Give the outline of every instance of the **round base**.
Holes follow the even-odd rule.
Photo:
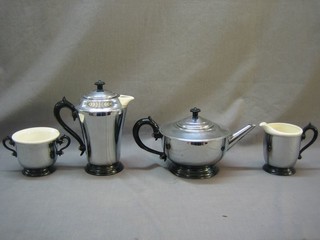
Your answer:
[[[56,169],[55,167],[51,166],[50,167],[42,168],[33,169],[25,168],[22,170],[23,175],[30,177],[40,177],[49,175],[55,171]]]
[[[263,166],[263,170],[271,174],[281,176],[290,176],[294,174],[295,174],[296,170],[292,167],[293,168],[280,168],[272,166],[268,164],[266,164]]]
[[[173,162],[169,160],[170,161],[168,164],[168,169],[174,174],[179,177],[190,179],[207,179],[212,177],[218,173],[219,172],[219,168],[218,167],[213,165],[197,166],[181,165]]]
[[[96,165],[88,163],[85,169],[85,171],[89,174],[97,176],[106,176],[113,175],[122,171],[123,169],[123,165],[119,162],[116,163],[111,165]]]

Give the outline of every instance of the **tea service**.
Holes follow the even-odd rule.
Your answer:
[[[149,116],[138,120],[134,125],[132,131],[135,142],[141,149],[157,155],[166,162],[168,170],[178,177],[190,179],[204,179],[214,177],[219,171],[217,164],[227,152],[231,148],[256,127],[256,124],[249,124],[234,133],[216,123],[203,117],[199,108],[194,107],[186,117],[178,121],[159,125]],[[127,106],[135,97],[115,93],[104,88],[105,83],[100,80],[95,83],[96,89],[82,97],[79,104],[75,106],[64,97],[56,103],[53,109],[53,113],[58,123],[78,142],[80,155],[86,154],[87,164],[84,170],[89,174],[96,176],[107,176],[116,174],[122,171],[124,167],[120,160],[122,132],[127,112]],[[49,127],[34,127],[15,132],[12,137],[8,136],[3,139],[3,145],[16,157],[23,168],[22,172],[25,176],[38,177],[49,175],[55,171],[54,165],[57,159],[70,144],[71,139],[65,135],[60,136],[60,132],[56,129]],[[292,175],[296,172],[295,167],[297,160],[301,158],[301,154],[316,141],[318,134],[317,128],[311,124],[303,128],[289,123],[267,123],[263,122],[258,125],[264,130],[262,155],[265,162],[263,166],[264,171],[273,175],[288,176]],[[154,140],[161,139],[161,152],[145,145],[140,135],[141,126],[150,126]],[[65,108],[70,110],[73,120],[78,122],[81,132],[79,133],[67,125],[61,114],[61,110]],[[305,143],[307,131],[314,132],[311,140],[301,148],[301,143]],[[61,144],[62,148],[58,149]]]

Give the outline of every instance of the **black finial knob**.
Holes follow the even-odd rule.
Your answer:
[[[192,118],[195,120],[199,119],[198,118],[198,114],[201,110],[199,108],[195,107],[191,109],[190,108],[190,112],[192,112]]]
[[[104,84],[106,83],[101,80],[97,80],[99,81],[95,82],[95,84],[97,87],[97,92],[103,92],[104,90],[103,89],[103,85],[106,85]]]

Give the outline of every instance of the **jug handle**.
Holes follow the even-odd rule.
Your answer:
[[[308,143],[300,150],[298,159],[301,159],[302,158],[301,153],[313,144],[316,140],[318,136],[318,131],[316,127],[310,123],[305,127],[303,129],[303,133],[301,137],[302,141],[303,140],[306,138],[306,134],[305,133],[309,130],[313,131],[313,136],[309,143]]]
[[[83,141],[80,136],[71,129],[62,119],[60,113],[61,109],[66,108],[67,108],[72,111],[72,116],[74,121],[78,118],[81,128],[82,129],[83,128],[81,125],[80,118],[78,112],[72,103],[70,103],[64,96],[63,99],[61,101],[57,102],[55,106],[54,107],[54,115],[61,126],[75,138],[79,143],[80,144],[79,149],[81,151],[80,156],[81,154],[82,156],[86,149],[86,147]]]
[[[166,160],[166,155],[164,152],[160,152],[156,150],[152,149],[148,147],[142,142],[140,137],[139,134],[140,129],[143,125],[147,125],[151,126],[153,130],[153,134],[152,134],[155,139],[156,140],[163,137],[164,136],[160,133],[158,124],[149,116],[148,118],[143,118],[137,121],[134,126],[133,129],[133,135],[134,139],[139,147],[149,152],[156,154],[160,156],[160,159]]]
[[[15,143],[11,137],[7,136],[8,137],[4,138],[2,142],[5,148],[12,152],[12,155],[16,157],[17,157],[17,152],[13,149],[9,147],[6,143],[7,141],[11,146],[15,146]]]

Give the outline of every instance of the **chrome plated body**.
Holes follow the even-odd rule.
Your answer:
[[[162,141],[166,156],[174,163],[179,164],[191,166],[195,166],[214,165],[221,160],[227,150],[227,144],[226,138],[214,139],[214,140],[199,142],[193,142],[174,139],[164,136]]]
[[[123,166],[120,161],[122,131],[127,110],[127,106],[130,101],[134,99],[132,96],[120,95],[103,89],[104,82],[99,81],[94,84],[97,85],[97,89],[82,98],[80,104],[76,107],[64,98],[55,105],[54,110],[54,115],[63,128],[71,134],[80,144],[79,149],[81,151],[81,155],[86,152],[88,163],[85,169],[90,174],[99,176],[116,174],[122,170]],[[62,108],[69,108],[72,112],[73,119],[78,119],[80,124],[82,135],[81,137],[65,124],[61,117],[60,112]]]
[[[90,164],[97,165],[111,165],[117,163],[120,159],[121,149],[121,138],[122,128],[124,121],[126,109],[121,110],[123,111],[116,111],[99,115],[91,113],[80,113],[83,115],[83,119],[82,126],[86,134],[84,139],[86,146],[87,152],[86,150],[87,159]]]
[[[301,136],[291,137],[278,136],[272,135],[265,133],[263,144],[263,151],[265,162],[270,165],[275,167],[282,168],[289,168],[294,166],[298,160],[301,143]]]
[[[158,155],[164,160],[169,159],[168,167],[171,172],[178,176],[186,178],[208,178],[214,176],[218,171],[218,167],[215,166],[222,158],[226,152],[255,127],[255,124],[249,124],[237,132],[232,134],[227,130],[222,128],[218,125],[202,117],[198,116],[200,109],[194,108],[190,110],[192,113],[192,117],[188,117],[175,123],[169,123],[159,127],[157,123],[150,117],[141,119],[137,121],[133,128],[133,135],[138,146],[145,150]],[[140,128],[144,125],[148,125],[152,127],[153,131],[153,135],[155,139],[162,138],[162,152],[147,147],[141,140],[139,134]]]
[[[263,142],[263,155],[266,164],[262,167],[265,171],[271,174],[285,176],[289,176],[295,174],[296,171],[294,167],[298,159],[301,159],[301,153],[314,143],[317,138],[318,134],[317,128],[310,123],[305,127],[303,129],[298,126],[292,124],[284,123],[268,123],[263,122],[259,124],[265,131]],[[313,136],[311,140],[301,149],[301,143],[306,137],[305,133],[309,130],[313,132]]]
[[[16,143],[16,145],[17,157],[19,162],[24,168],[28,168],[32,169],[37,168],[43,168],[48,167],[52,165],[56,162],[57,158],[56,143],[55,141],[51,141],[53,142],[38,144],[26,144]]]

